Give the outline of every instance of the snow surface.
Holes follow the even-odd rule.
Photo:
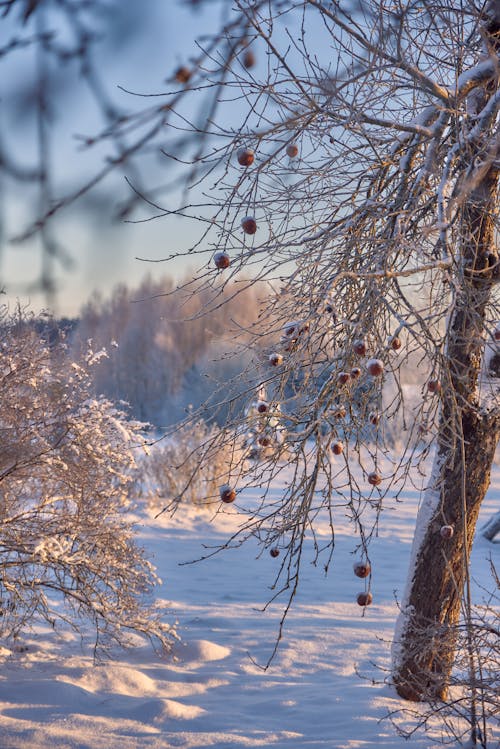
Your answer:
[[[227,550],[201,563],[180,565],[204,554],[203,545],[221,544],[241,520],[232,505],[214,517],[191,506],[179,510],[173,518],[163,516],[155,520],[145,512],[139,519],[141,540],[151,552],[164,582],[159,592],[168,621],[177,619],[181,641],[175,645],[173,655],[163,656],[137,637],[137,647],[115,653],[114,660],[94,666],[92,648],[68,628],[55,631],[39,626],[14,646],[0,648],[0,749],[140,749],[264,747],[299,749],[370,749],[374,747],[431,747],[440,734],[438,723],[430,736],[418,732],[407,742],[385,716],[406,706],[385,682],[390,664],[390,643],[397,615],[395,596],[402,596],[420,491],[408,485],[402,502],[386,503],[378,537],[371,546],[373,605],[363,613],[354,600],[364,584],[352,574],[353,550],[356,543],[349,521],[339,512],[334,560],[328,576],[308,563],[304,564],[300,593],[286,623],[283,641],[269,670],[261,669],[272,651],[281,611],[279,603],[262,613],[279,559],[273,559],[250,542],[239,549]],[[489,544],[481,538],[476,541],[472,563],[474,578],[489,586],[489,554],[500,568],[500,545]],[[478,527],[500,506],[500,469],[496,468]],[[410,715],[399,716],[398,726],[408,730],[415,724]],[[238,505],[253,498],[238,496]]]

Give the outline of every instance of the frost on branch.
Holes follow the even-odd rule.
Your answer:
[[[204,231],[184,254],[202,258],[195,279],[183,285],[189,302],[209,290],[233,295],[262,278],[270,290],[254,327],[242,331],[253,360],[237,378],[242,399],[265,385],[266,397],[257,398],[255,421],[266,416],[269,404],[279,404],[287,438],[270,453],[249,454],[250,468],[233,484],[239,509],[245,509],[245,487],[252,487],[259,500],[249,509],[238,530],[221,548],[236,546],[252,536],[265,550],[280,549],[269,605],[281,596],[285,603],[278,636],[298,587],[304,553],[311,549],[312,562],[327,571],[334,555],[336,517],[341,514],[352,520],[353,552],[370,564],[370,542],[377,534],[389,501],[398,498],[408,480],[420,487],[431,449],[437,448],[434,474],[422,502],[401,617],[396,632],[394,682],[401,697],[414,701],[446,699],[455,660],[453,634],[464,611],[469,631],[474,627],[468,585],[468,556],[500,433],[500,409],[486,402],[497,387],[484,374],[485,343],[500,312],[498,119],[500,111],[500,29],[498,3],[421,3],[392,5],[375,0],[349,3],[238,0],[224,28],[200,45],[186,101],[209,89],[212,100],[209,119],[180,132],[173,117],[184,118],[188,105],[173,91],[160,96],[156,106],[165,140],[160,151],[174,169],[182,158],[191,162],[184,184],[196,186],[193,202],[174,211],[169,203],[145,201],[157,216],[159,205],[166,223],[181,213],[195,215]],[[246,416],[228,383],[222,383],[217,407],[228,413],[225,430],[228,451],[246,431]],[[239,60],[239,48],[250,43],[262,49],[266,62],[247,75]],[[477,714],[475,653],[469,644],[471,726]],[[251,146],[256,158],[243,170],[236,160],[241,145]],[[223,274],[212,261],[215,251],[232,259]],[[286,461],[288,475],[283,493],[273,489]],[[287,146],[296,143],[300,159],[287,158]],[[259,432],[262,448],[272,437]],[[209,402],[193,418],[208,412]]]
[[[94,626],[96,651],[102,651],[113,643],[126,644],[128,631],[140,633],[166,647],[174,632],[172,628],[162,623],[156,609],[146,601],[158,579],[134,538],[133,527],[126,515],[130,505],[127,492],[130,470],[135,464],[134,453],[141,445],[138,423],[130,423],[107,399],[91,397],[89,376],[86,363],[69,362],[62,342],[49,346],[40,340],[33,326],[23,319],[9,319],[4,311],[0,376],[0,437],[2,445],[0,464],[1,529],[0,535],[0,633],[2,637],[15,636],[34,620],[44,619],[54,626],[58,620],[68,621],[78,630],[83,620],[90,620]]]

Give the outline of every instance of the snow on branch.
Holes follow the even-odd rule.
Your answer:
[[[498,59],[491,57],[486,60],[482,60],[473,67],[463,72],[457,79],[456,98],[461,99],[468,95],[473,89],[484,84],[499,73]]]

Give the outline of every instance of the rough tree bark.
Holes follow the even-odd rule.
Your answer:
[[[432,478],[416,525],[426,529],[420,538],[417,532],[412,552],[413,569],[402,609],[395,648],[394,681],[399,694],[408,700],[445,699],[454,657],[454,634],[460,615],[462,598],[474,532],[480,507],[489,485],[491,468],[500,432],[500,419],[497,412],[481,406],[478,388],[484,343],[485,312],[497,274],[498,256],[495,241],[495,217],[498,199],[498,168],[492,163],[470,194],[460,216],[462,243],[458,249],[459,287],[451,319],[443,369],[441,411],[437,449]],[[443,525],[451,525],[455,531],[450,539],[442,538],[440,531]]]

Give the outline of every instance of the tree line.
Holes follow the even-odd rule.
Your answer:
[[[169,426],[183,418],[190,407],[196,408],[212,396],[220,386],[239,376],[248,360],[243,341],[237,346],[230,343],[236,329],[240,332],[256,321],[263,290],[253,286],[235,296],[231,286],[202,288],[186,297],[186,287],[196,282],[189,278],[176,285],[170,277],[157,279],[148,276],[134,289],[119,284],[107,299],[96,293],[84,306],[71,334],[71,345],[76,352],[85,350],[90,340],[93,350],[106,351],[93,373],[94,391],[115,401],[124,403],[132,417],[159,427]],[[209,415],[210,420],[225,418],[223,410]]]

